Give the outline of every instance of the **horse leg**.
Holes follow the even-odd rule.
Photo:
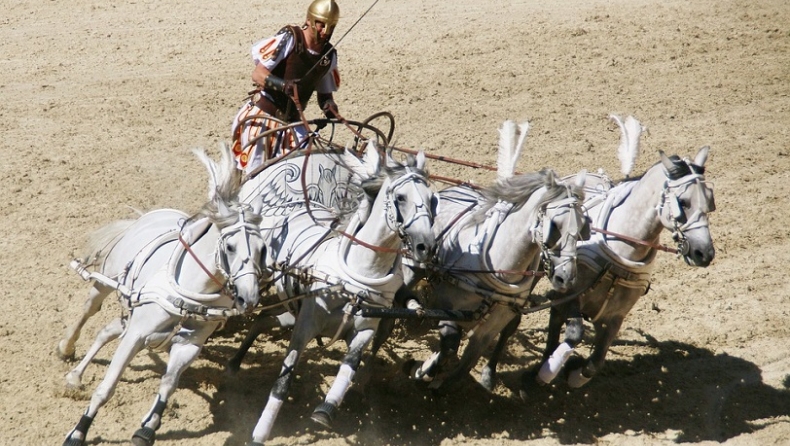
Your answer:
[[[356,383],[355,388],[360,390],[363,393],[372,375],[376,357],[379,351],[389,338],[394,330],[396,323],[396,318],[382,318],[379,323],[372,342],[369,354],[367,354],[362,367],[356,374]],[[417,302],[416,295],[411,289],[406,286],[402,286],[396,291],[392,307],[405,308],[410,300]]]
[[[183,330],[173,338],[166,371],[162,377],[157,397],[152,408],[143,419],[141,426],[133,435],[131,442],[134,446],[150,446],[154,444],[156,430],[160,427],[162,415],[169,399],[177,388],[181,375],[192,363],[198,356],[206,340],[219,324],[215,322],[205,323],[200,322],[195,330]]]
[[[80,335],[82,328],[89,318],[96,314],[101,308],[102,304],[105,299],[113,290],[107,286],[94,282],[87,298],[83,306],[83,312],[79,320],[74,324],[68,327],[64,336],[57,345],[56,352],[59,358],[66,360],[73,358],[75,354],[75,344]]]
[[[370,358],[375,358],[379,350],[384,345],[391,335],[395,326],[396,318],[382,318],[379,323],[378,328],[374,336],[370,354]],[[418,302],[417,296],[408,286],[403,285],[396,291],[393,302],[393,307],[400,308],[407,308],[410,301]]]
[[[145,346],[146,334],[137,329],[132,332],[128,332],[122,339],[112,359],[103,379],[94,392],[88,408],[77,424],[67,436],[62,446],[80,446],[85,444],[87,432],[98,411],[113,395],[121,375],[135,355]]]
[[[331,429],[331,423],[335,416],[338,408],[342,402],[348,390],[351,385],[355,374],[360,365],[363,353],[374,337],[376,329],[368,329],[357,332],[350,343],[348,352],[345,356],[333,383],[323,403],[316,407],[311,418],[326,427]]]
[[[99,351],[102,348],[108,343],[118,338],[123,333],[124,325],[122,318],[116,318],[97,332],[96,339],[79,364],[66,375],[67,387],[77,389],[82,387],[82,375],[87,367]]]
[[[584,329],[582,316],[578,309],[578,305],[574,305],[571,311],[572,316],[566,320],[565,338],[563,343],[559,344],[547,359],[545,359],[537,375],[537,380],[539,384],[548,384],[552,382],[565,364],[575,348],[580,343],[582,339]]]
[[[545,364],[560,344],[560,335],[570,310],[570,305],[566,304],[564,305],[552,306],[550,309],[549,323],[547,328],[546,343],[542,357],[541,364]],[[527,400],[529,391],[537,384],[542,385],[546,383],[538,379],[539,368],[525,371],[521,378],[521,384],[520,395],[522,399]],[[551,292],[547,296],[551,301],[553,292]]]
[[[443,385],[448,390],[458,379],[469,375],[472,369],[477,363],[485,351],[491,344],[495,337],[497,337],[518,313],[509,307],[504,305],[495,305],[484,319],[476,326],[467,332],[468,341],[460,359],[450,372],[446,373],[443,382],[440,378],[436,380],[428,387],[436,389]]]
[[[507,324],[500,334],[498,341],[491,355],[489,360],[483,368],[481,374],[481,383],[486,390],[493,392],[496,380],[496,369],[499,359],[506,348],[507,342],[509,339],[517,330],[522,318],[521,314],[517,314],[516,317]]]
[[[235,374],[240,368],[240,364],[255,341],[260,334],[276,327],[284,328],[287,327],[293,327],[295,320],[294,315],[289,312],[285,312],[275,317],[265,313],[261,313],[257,315],[245,338],[234,356],[227,362],[226,367],[230,373]]]
[[[309,319],[306,307],[302,307],[296,322],[286,356],[283,362],[280,374],[270,392],[269,399],[253,431],[252,440],[247,446],[260,446],[269,438],[278,413],[287,397],[290,386],[293,380],[295,368],[306,345],[318,334],[316,329],[307,325]]]
[[[572,367],[568,364],[568,383],[570,387],[577,388],[581,387],[587,383],[603,367],[609,348],[616,338],[625,316],[618,316],[607,320],[604,322],[597,322],[595,325],[596,332],[593,351],[588,360],[579,367]]]
[[[422,362],[418,362],[412,359],[404,364],[404,369],[412,379],[429,382],[434,380],[441,368],[446,368],[449,364],[448,355],[456,360],[461,341],[461,331],[458,325],[453,321],[440,321],[439,325],[440,341],[440,348],[438,352],[434,352],[428,359]]]

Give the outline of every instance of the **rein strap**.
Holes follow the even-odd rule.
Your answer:
[[[199,259],[190,246],[182,236],[183,235],[179,233],[178,239],[182,244],[187,252],[188,252],[201,268],[221,289],[225,287],[225,284],[220,281],[215,275],[213,275]]]
[[[622,240],[641,245],[651,247],[658,250],[670,253],[677,254],[680,252],[677,249],[668,247],[664,245],[655,244],[628,236],[603,229],[594,227],[590,227],[592,231],[615,237]]]

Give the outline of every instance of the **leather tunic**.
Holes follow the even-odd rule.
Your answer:
[[[331,61],[335,54],[335,50],[331,44],[327,42],[322,49],[319,54],[313,54],[306,47],[303,31],[299,26],[290,25],[283,28],[279,33],[288,33],[294,38],[294,49],[270,73],[285,80],[298,80],[297,86],[300,109],[304,109],[320,81],[328,72],[331,66]],[[286,122],[293,122],[299,120],[299,113],[290,97],[283,92],[265,88],[265,94],[257,102],[257,106],[266,113]]]

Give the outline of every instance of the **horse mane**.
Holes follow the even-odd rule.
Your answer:
[[[481,206],[475,213],[469,223],[477,224],[483,221],[486,213],[500,201],[508,202],[514,205],[514,209],[520,209],[536,191],[545,186],[547,190],[541,197],[538,208],[568,193],[568,189],[564,183],[554,183],[548,186],[546,180],[549,175],[554,173],[549,169],[543,169],[537,172],[524,173],[497,181],[491,186],[481,189],[484,200]],[[583,190],[574,186],[571,192],[583,198]]]
[[[386,179],[394,180],[408,173],[413,172],[427,178],[428,174],[427,169],[418,169],[417,164],[416,157],[410,154],[408,154],[405,163],[400,163],[393,159],[381,164],[379,172],[375,175],[365,179],[361,182],[361,186],[366,195],[372,199],[380,192],[381,187]]]
[[[704,173],[704,168],[695,165],[687,162],[677,155],[672,155],[668,157],[674,166],[666,173],[669,180],[677,180],[693,173],[700,174]],[[637,176],[627,177],[615,183],[618,184],[632,182],[641,180],[647,172],[644,172]],[[652,168],[662,164],[660,160],[651,166],[648,170],[652,169]]]
[[[231,155],[231,150],[227,143],[222,142],[220,146],[221,159],[219,163],[208,157],[203,149],[194,149],[193,153],[204,165],[209,173],[209,190],[208,194],[209,200],[193,216],[186,220],[185,224],[200,218],[207,218],[213,223],[222,228],[235,223],[238,219],[237,210],[240,206],[238,195],[242,185],[242,171],[236,168],[234,159]],[[262,217],[253,212],[245,212],[245,219],[250,220]]]

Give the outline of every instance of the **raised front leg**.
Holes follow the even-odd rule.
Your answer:
[[[154,444],[156,430],[160,427],[162,415],[169,399],[177,388],[181,375],[193,362],[198,356],[206,340],[219,324],[215,322],[206,323],[202,322],[193,322],[194,327],[186,327],[172,338],[167,369],[161,380],[157,397],[151,409],[143,419],[141,427],[134,434],[131,441],[134,446],[150,446]]]
[[[563,326],[568,319],[568,316],[576,305],[564,304],[566,305],[551,306],[546,338],[546,345],[543,354],[541,365],[536,368],[525,371],[521,378],[521,385],[520,394],[521,398],[525,400],[529,398],[529,394],[536,389],[536,385],[543,385],[548,382],[538,377],[540,371],[544,365],[548,363],[552,355],[560,345],[560,336]],[[547,296],[550,300],[556,297],[552,291]]]
[[[312,415],[312,419],[326,427],[330,427],[336,413],[353,381],[354,376],[360,365],[363,353],[371,342],[375,333],[375,329],[367,329],[357,332],[349,344],[349,350],[344,358],[339,371],[326,397],[324,402],[317,406]]]
[[[484,351],[490,346],[493,341],[518,314],[510,307],[503,305],[495,305],[487,315],[475,326],[470,329],[466,335],[468,340],[463,353],[458,363],[455,367],[449,369],[443,380],[435,380],[430,387],[437,388],[442,384],[446,388],[453,385],[458,379],[467,376],[482,356]]]
[[[460,327],[453,321],[441,321],[439,324],[440,344],[440,348],[438,352],[434,352],[428,359],[422,362],[411,360],[404,364],[404,370],[412,379],[430,382],[434,379],[441,370],[447,368],[449,362],[453,360],[457,363],[457,355],[460,345],[462,337]]]
[[[543,384],[548,384],[552,382],[565,364],[575,348],[581,342],[584,329],[582,315],[575,311],[574,316],[567,319],[565,339],[543,363],[537,376],[538,383]]]
[[[506,348],[508,339],[518,330],[522,317],[519,312],[505,327],[500,334],[496,345],[486,364],[483,368],[481,374],[481,385],[490,392],[493,392],[496,381],[496,368],[501,357]]]
[[[617,337],[623,322],[624,317],[617,316],[605,321],[600,321],[595,324],[596,333],[593,352],[583,366],[571,368],[569,363],[568,384],[574,388],[578,388],[586,384],[597,372],[601,370],[604,364],[606,356],[611,345]]]

